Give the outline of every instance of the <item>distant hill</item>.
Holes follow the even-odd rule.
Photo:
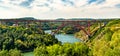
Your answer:
[[[16,19],[28,20],[38,20],[32,17],[24,17],[22,18],[18,18]]]
[[[70,20],[95,20],[92,18],[70,18]]]
[[[8,20],[12,19],[23,20],[38,20],[36,18],[32,17],[24,17],[20,18],[7,18]],[[2,20],[1,18],[0,20]]]

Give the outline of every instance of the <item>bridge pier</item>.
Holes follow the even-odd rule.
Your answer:
[[[2,21],[0,21],[0,26],[2,23]]]
[[[4,21],[0,21],[0,25],[6,25],[6,22]]]
[[[42,25],[41,24],[43,23],[39,22],[39,28],[42,29]]]
[[[18,26],[18,22],[16,20],[15,23],[13,26]]]
[[[29,21],[27,21],[26,24],[26,28],[27,28],[31,27],[29,25]]]
[[[88,32],[87,30],[88,34],[87,32],[88,36],[90,36],[90,21],[88,21],[87,24]]]

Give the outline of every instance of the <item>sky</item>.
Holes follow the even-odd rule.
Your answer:
[[[72,18],[97,18],[95,19],[102,18],[119,18],[120,16],[120,0],[0,0],[0,18],[5,18],[3,19],[9,18],[13,18],[28,17],[33,17],[39,19],[50,19],[63,18],[67,19]]]

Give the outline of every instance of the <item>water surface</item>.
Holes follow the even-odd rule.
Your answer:
[[[63,43],[67,42],[71,43],[80,42],[80,40],[76,38],[75,38],[73,34],[55,34],[55,37],[60,41]],[[34,53],[32,52],[28,52],[23,54],[25,56],[34,56]],[[49,33],[50,35],[51,31],[52,30],[46,30],[45,33]]]

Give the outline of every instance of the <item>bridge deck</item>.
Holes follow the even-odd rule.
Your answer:
[[[87,21],[92,22],[97,22],[99,20],[29,20],[17,19],[0,19],[0,21],[9,22],[89,22]]]

